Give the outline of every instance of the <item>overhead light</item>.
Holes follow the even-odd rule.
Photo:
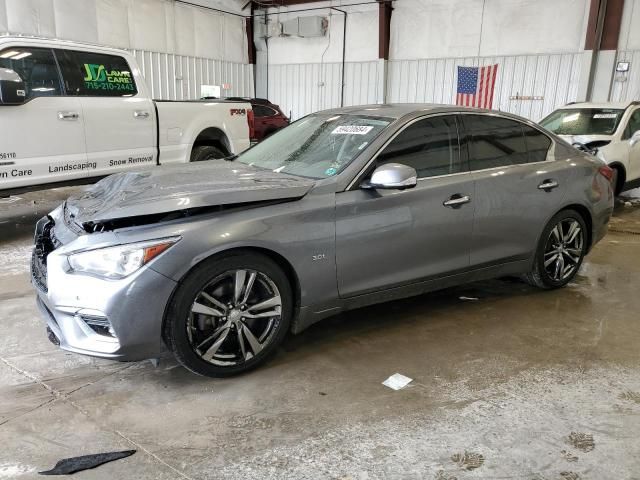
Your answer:
[[[30,52],[24,52],[11,58],[13,60],[19,60],[27,57],[32,55],[32,53]]]
[[[0,54],[0,58],[9,58],[15,55],[17,55],[21,52],[11,50],[13,51],[10,51]]]

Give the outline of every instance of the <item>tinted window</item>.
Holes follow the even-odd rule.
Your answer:
[[[64,83],[68,94],[87,96],[114,97],[135,95],[137,91],[133,75],[125,59],[118,56],[96,53],[65,50],[56,51],[62,70]]]
[[[26,96],[27,100],[35,97],[48,96],[57,96],[62,95],[62,91],[59,72],[51,49],[27,48],[23,48],[17,47],[4,50],[0,53],[0,67],[12,69],[19,74],[25,84]]]
[[[468,134],[470,161],[470,170],[479,170],[517,164],[523,164],[528,162],[528,154],[522,128],[520,123],[503,118],[478,115],[464,115],[464,121]]]
[[[254,104],[252,108],[256,117],[266,117],[275,115],[276,113],[274,110],[268,107],[260,105]]]
[[[429,177],[461,172],[456,121],[454,116],[441,116],[415,122],[399,133],[377,158],[377,165],[391,162],[403,164],[415,168],[419,178]]]
[[[636,131],[640,131],[640,109],[637,109],[630,118],[624,133],[623,139],[629,139]]]
[[[551,140],[546,135],[539,131],[526,125],[521,125],[523,132],[525,136],[526,144],[529,156],[529,162],[538,162],[545,161],[551,144]]]

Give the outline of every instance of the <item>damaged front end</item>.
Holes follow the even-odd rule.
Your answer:
[[[247,165],[224,161],[213,161],[203,165],[190,165],[178,167],[171,167],[150,171],[123,173],[107,177],[78,195],[69,198],[64,206],[65,220],[86,233],[100,232],[176,220],[196,215],[253,208],[300,199],[313,187],[314,182],[309,179],[258,169]]]

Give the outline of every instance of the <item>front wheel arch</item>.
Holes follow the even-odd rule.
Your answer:
[[[616,161],[609,164],[609,167],[616,170],[617,176],[616,184],[614,187],[614,193],[617,197],[623,190],[624,186],[626,182],[626,169],[622,163]]]
[[[207,257],[203,258],[191,267],[180,279],[176,284],[174,289],[165,306],[161,327],[161,334],[163,343],[167,346],[167,340],[165,336],[168,307],[171,304],[179,286],[184,280],[192,272],[208,261],[233,255],[240,255],[249,253],[260,254],[274,261],[284,272],[289,282],[293,295],[294,304],[293,307],[293,316],[290,328],[294,329],[300,307],[301,299],[301,290],[299,278],[292,264],[282,255],[272,250],[266,248],[250,246],[237,247],[219,251]]]

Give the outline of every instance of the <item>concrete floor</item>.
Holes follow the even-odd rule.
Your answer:
[[[575,282],[562,291],[541,292],[516,281],[495,280],[360,310],[328,320],[287,341],[273,361],[251,374],[222,381],[191,375],[170,358],[163,358],[157,368],[149,362],[122,364],[65,353],[49,343],[34,304],[28,277],[30,237],[34,221],[71,192],[63,189],[0,201],[0,478],[38,478],[36,471],[50,468],[62,457],[133,448],[139,450],[134,456],[74,475],[80,479],[376,479],[381,478],[454,480],[483,478],[544,479],[640,479],[640,200],[618,205],[610,234],[592,252]],[[380,383],[396,371],[415,379],[411,387],[394,392]]]

